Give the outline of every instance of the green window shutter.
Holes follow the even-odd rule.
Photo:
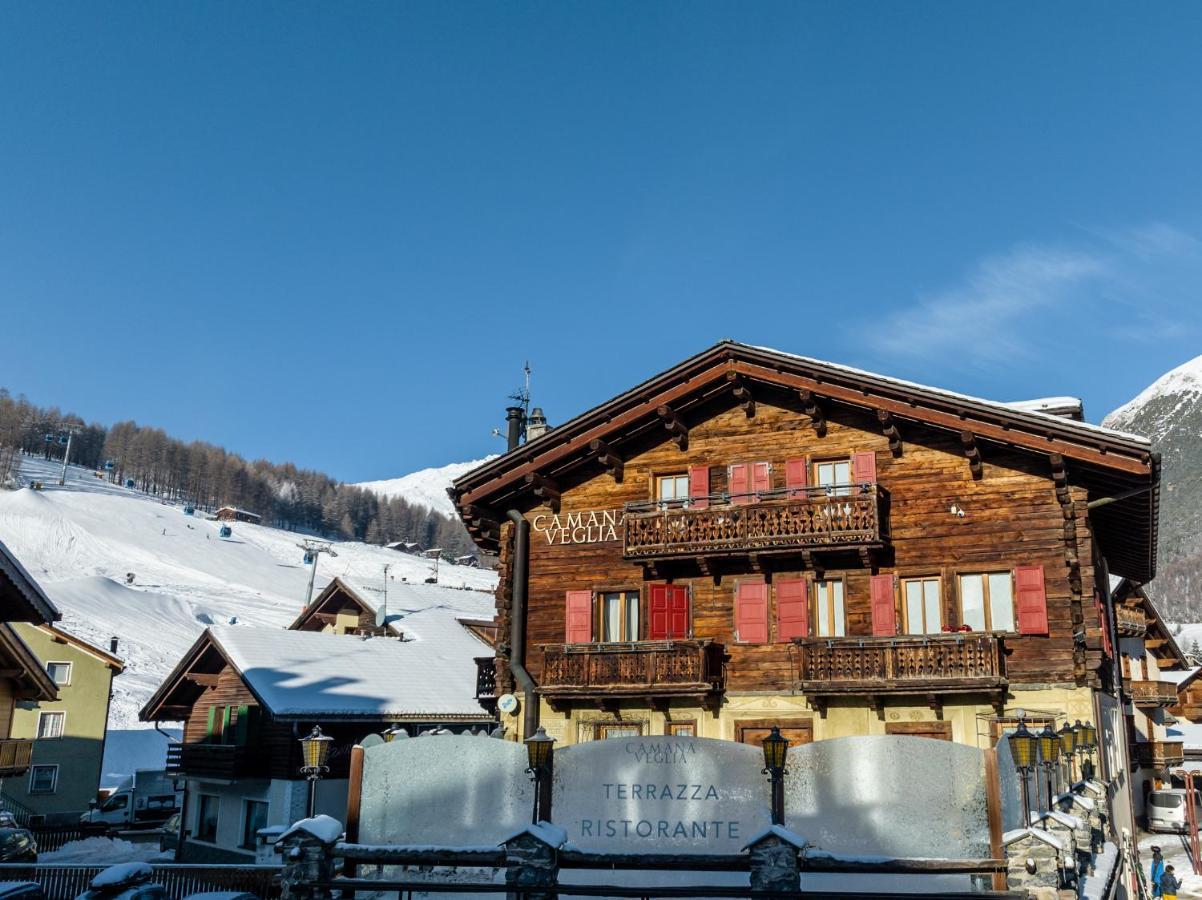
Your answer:
[[[211,738],[214,732],[215,716],[217,709],[215,706],[209,708],[207,718],[206,733],[206,738]]]
[[[246,746],[249,736],[249,728],[250,706],[243,704],[237,707],[237,716],[235,726],[235,730],[234,743],[239,746]]]
[[[231,743],[230,727],[232,706],[224,706],[223,711],[222,726],[221,730],[222,738],[222,743]]]

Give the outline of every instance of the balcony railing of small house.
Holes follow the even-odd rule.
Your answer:
[[[808,694],[874,694],[990,690],[1006,686],[1002,637],[987,633],[955,633],[925,636],[804,638],[795,640],[800,649],[799,689]]]
[[[719,692],[724,686],[723,647],[703,638],[696,640],[544,645],[539,692],[549,698],[577,696],[638,696],[661,695],[696,696]]]
[[[1140,766],[1158,769],[1175,766],[1184,765],[1184,741],[1136,741],[1132,746],[1133,760]]]
[[[1175,705],[1177,701],[1176,685],[1171,682],[1156,680],[1133,680],[1129,681],[1130,687],[1130,695],[1134,704],[1140,707],[1167,707]]]
[[[1146,619],[1144,614],[1140,609],[1123,606],[1116,606],[1115,611],[1118,634],[1125,636],[1139,636],[1146,633]]]
[[[860,484],[778,490],[741,495],[715,494],[676,505],[651,502],[628,503],[624,517],[624,556],[628,559],[649,559],[736,554],[750,552],[785,552],[790,550],[855,548],[880,545],[888,538],[887,493],[876,484]]]
[[[494,656],[474,658],[477,670],[475,699],[480,700],[493,700],[496,696],[496,661]]]
[[[169,746],[169,753],[178,753],[178,761],[175,765],[175,771],[182,775],[223,779],[260,776],[268,772],[268,759],[260,746],[211,743],[186,743]],[[169,754],[169,766],[171,766],[171,758]]]
[[[5,739],[0,741],[0,777],[18,775],[28,771],[32,755],[33,743],[32,739]]]

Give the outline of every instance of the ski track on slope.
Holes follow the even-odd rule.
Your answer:
[[[285,627],[300,613],[310,572],[297,545],[305,535],[263,526],[234,523],[230,540],[218,538],[219,523],[184,515],[182,507],[96,479],[91,470],[71,468],[65,488],[57,485],[60,465],[28,457],[22,459],[21,483],[42,479],[45,490],[0,491],[0,536],[62,611],[64,628],[105,649],[114,635],[127,668],[115,681],[109,723],[112,730],[149,727],[137,720],[138,711],[207,625],[238,623]],[[391,564],[390,582],[423,582],[433,571],[427,560],[356,542],[334,542],[338,558],[320,557],[314,595],[337,574],[368,580],[382,579],[384,563]],[[494,572],[442,565],[439,583],[492,591],[497,581]],[[124,583],[128,572],[135,574],[133,584]]]

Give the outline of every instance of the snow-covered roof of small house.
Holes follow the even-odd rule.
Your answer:
[[[1069,791],[1058,795],[1055,799],[1055,803],[1061,803],[1067,801],[1075,804],[1087,811],[1093,811],[1095,807],[1095,801],[1091,798],[1075,792]]]
[[[348,595],[369,613],[376,614],[382,605],[387,605],[387,627],[409,640],[423,637],[430,639],[459,638],[451,624],[474,641],[478,656],[486,645],[457,624],[457,619],[492,620],[495,612],[495,600],[492,592],[478,589],[464,589],[457,585],[431,584],[394,580],[387,581],[387,594],[382,580],[341,576],[332,580],[310,606],[290,627],[297,629],[330,598],[340,591]]]
[[[1083,827],[1083,821],[1078,817],[1058,810],[1042,811],[1032,810],[1030,813],[1030,819],[1032,826],[1046,819],[1050,819],[1074,831]]]
[[[1065,849],[1064,842],[1056,835],[1046,830],[1035,828],[1019,828],[1005,833],[1002,838],[1003,845],[1007,846],[1026,837],[1031,837],[1041,841],[1060,851]]]
[[[1187,682],[1191,681],[1202,671],[1202,667],[1198,666],[1193,666],[1189,668],[1181,670],[1163,670],[1159,671],[1158,676],[1160,680],[1172,682],[1180,688]]]
[[[1006,401],[1003,405],[1018,410],[1029,412],[1037,412],[1059,416],[1079,421],[1083,419],[1083,404],[1079,398],[1068,396],[1059,396],[1017,401]]]

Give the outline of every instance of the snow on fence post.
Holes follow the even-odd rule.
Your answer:
[[[749,852],[750,884],[752,890],[770,892],[800,892],[800,869],[799,856],[807,845],[804,838],[779,825],[772,825],[752,838],[744,849]]]
[[[315,886],[327,883],[334,877],[334,862],[333,849],[342,832],[342,824],[327,815],[321,815],[299,821],[281,836],[276,845],[283,858],[283,870],[281,874],[282,896],[285,900],[318,900],[333,897],[328,888]]]
[[[558,850],[566,841],[566,831],[545,821],[518,830],[501,843],[505,851],[506,883],[509,888],[506,900],[552,900],[558,880]]]

